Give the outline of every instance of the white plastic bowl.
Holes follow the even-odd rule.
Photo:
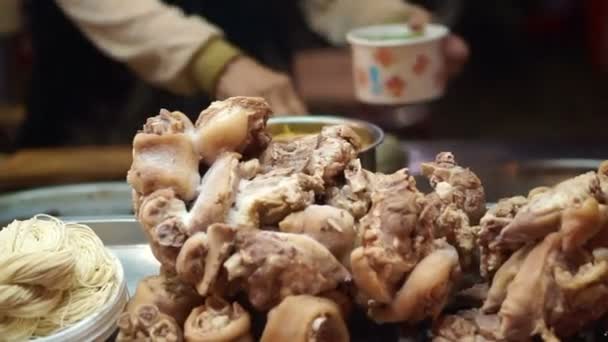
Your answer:
[[[117,257],[111,254],[115,262],[119,286],[115,293],[110,299],[99,311],[75,324],[52,335],[45,337],[33,339],[32,341],[41,342],[104,342],[108,340],[115,331],[117,326],[117,319],[123,310],[129,298],[125,277],[124,270],[121,263]]]

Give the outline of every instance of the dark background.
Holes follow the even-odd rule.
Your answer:
[[[429,139],[486,139],[508,141],[604,141],[608,119],[608,2],[601,0],[499,0],[495,1],[465,0],[450,2],[454,7],[445,13],[446,0],[415,1],[432,9],[469,43],[471,57],[462,73],[452,81],[445,96],[436,102],[404,109],[408,113],[424,112],[423,120],[406,129],[395,130],[402,138]],[[272,24],[284,22],[292,24],[291,42],[282,41],[287,52],[278,51],[281,59],[270,53],[261,55],[262,59],[292,73],[312,113],[337,114],[362,117],[374,121],[376,112],[391,112],[397,108],[372,108],[358,104],[352,98],[347,49],[331,49],[318,37],[304,29],[298,30],[299,18],[288,7],[270,6],[263,18],[275,18]],[[28,32],[26,26],[19,31],[0,34],[0,151],[12,151],[15,147],[15,133],[25,115],[24,102],[33,60]],[[339,66],[325,72],[319,64],[329,66],[333,63]],[[230,28],[229,38],[236,37],[239,27]],[[388,124],[388,130],[396,128]]]

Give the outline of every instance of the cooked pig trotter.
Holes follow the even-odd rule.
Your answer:
[[[250,340],[251,317],[237,302],[231,304],[218,297],[208,297],[203,305],[194,309],[189,316],[184,327],[184,334],[186,342],[242,342]]]
[[[326,248],[318,242],[306,235],[265,231],[256,231],[238,230],[235,247],[237,252],[230,257],[223,265],[227,271],[229,281],[240,281],[254,307],[260,310],[268,309],[275,305],[287,296],[298,294],[309,294],[314,295],[334,289],[341,283],[351,280],[350,274]]]
[[[290,233],[305,234],[316,240],[322,244],[339,260],[344,260],[352,250],[355,242],[355,224],[354,219],[348,211],[329,206],[313,205],[309,205],[305,210],[293,213],[288,216],[279,223],[279,227],[282,232]]]
[[[190,200],[195,197],[197,186],[200,180],[198,169],[199,160],[194,151],[189,137],[184,134],[175,134],[161,135],[138,133],[135,137],[133,143],[133,162],[127,176],[128,183],[139,193],[146,195],[158,189],[171,188],[175,191],[178,197],[184,200]]]
[[[202,179],[199,189],[199,195],[195,201],[190,211],[188,229],[188,234],[191,235],[197,232],[206,231],[208,226],[214,223],[225,223],[230,208],[233,204],[240,178],[240,169],[239,160],[241,156],[236,153],[229,152],[222,153],[208,170]]]
[[[448,299],[452,284],[460,273],[458,255],[455,249],[446,243],[420,261],[408,277],[403,286],[396,295],[392,303],[385,307],[372,307],[369,315],[378,323],[390,322],[406,322],[415,323],[427,318],[436,318],[443,309]]]
[[[215,101],[208,108],[201,112],[196,124],[194,136],[194,146],[201,159],[210,166],[222,152],[235,152],[247,155],[253,151],[264,149],[270,140],[270,136],[265,130],[267,120],[272,112],[267,102],[263,98],[245,97],[234,97],[221,101]]]
[[[270,311],[268,315],[268,320],[261,338],[260,342],[280,342],[284,341],[303,342],[345,342],[349,341],[349,334],[345,323],[337,304],[328,299],[304,295],[287,297],[277,306]]]

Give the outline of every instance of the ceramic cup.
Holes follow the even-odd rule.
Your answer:
[[[443,93],[446,81],[446,75],[444,71],[444,59],[441,50],[442,39],[447,35],[448,30],[445,26],[434,24],[427,25],[423,32],[413,32],[406,24],[393,24],[364,27],[355,29],[348,33],[347,38],[352,47],[353,67],[355,90],[356,95],[359,100],[366,103],[387,105],[396,104],[407,104],[427,101],[440,97]]]

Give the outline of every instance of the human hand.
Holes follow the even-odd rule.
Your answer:
[[[446,62],[446,76],[450,78],[458,74],[462,69],[469,57],[469,48],[467,44],[460,36],[450,33],[443,42],[442,48]],[[426,24],[430,23],[432,16],[426,9],[418,6],[412,5],[411,13],[407,23],[415,30],[422,30]]]
[[[297,115],[306,114],[307,110],[297,94],[290,79],[287,75],[273,71],[260,64],[248,57],[240,56],[230,63],[219,77],[216,90],[216,98],[223,99],[233,96],[257,96],[265,98],[269,103],[274,112],[278,115],[292,114]]]

